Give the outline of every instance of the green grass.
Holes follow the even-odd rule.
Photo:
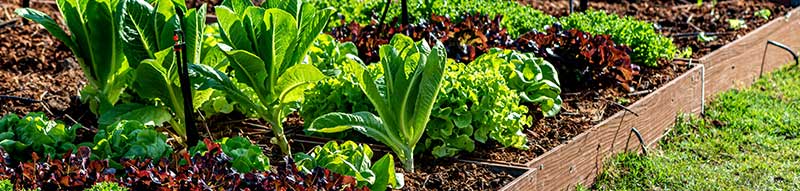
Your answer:
[[[800,190],[800,111],[800,68],[790,67],[764,77],[751,87],[741,90],[732,90],[721,94],[711,103],[703,119],[688,117],[681,118],[669,134],[649,156],[641,156],[637,154],[621,154],[610,160],[604,171],[598,178],[594,188],[601,190]]]

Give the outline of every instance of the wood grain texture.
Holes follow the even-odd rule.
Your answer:
[[[784,17],[776,19],[754,31],[744,37],[713,52],[700,59],[705,64],[707,69],[706,74],[706,98],[712,98],[716,93],[727,90],[731,88],[738,88],[751,85],[758,77],[761,67],[762,59],[766,58],[764,64],[764,74],[773,71],[792,61],[791,55],[783,50],[770,45],[765,57],[764,52],[767,40],[773,40],[789,46],[795,51],[800,49],[800,9],[791,10],[788,18]]]
[[[624,150],[627,142],[628,149],[634,151],[640,149],[639,141],[633,136],[629,137],[631,128],[637,128],[641,133],[648,147],[656,142],[674,122],[679,113],[699,113],[702,104],[702,66],[697,66],[677,78],[629,107],[632,111],[636,112],[639,116],[624,111],[616,114],[587,131],[575,137],[570,141],[557,147],[532,161],[527,164],[532,170],[513,182],[500,190],[561,190],[574,188],[576,184],[590,185],[601,170],[605,159]]]

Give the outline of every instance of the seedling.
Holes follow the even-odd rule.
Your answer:
[[[765,20],[769,20],[769,19],[771,15],[771,11],[767,9],[763,9],[754,13],[754,16],[759,17]]]
[[[747,28],[746,22],[744,20],[740,19],[728,19],[728,21],[730,29],[737,30],[745,28]]]

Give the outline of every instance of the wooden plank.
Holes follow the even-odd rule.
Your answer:
[[[790,17],[776,19],[752,32],[742,38],[715,51],[701,58],[701,62],[705,64],[707,68],[706,77],[706,98],[712,98],[716,93],[733,88],[737,88],[751,85],[758,77],[761,67],[762,59],[766,58],[764,66],[764,74],[773,71],[792,61],[791,55],[783,50],[773,46],[769,47],[766,56],[764,58],[764,52],[767,40],[774,40],[789,46],[794,50],[800,49],[800,34],[796,33],[800,30],[800,9],[795,9],[789,12]]]
[[[702,65],[690,70],[664,86],[629,107],[633,111],[639,114],[639,117],[627,112],[620,112],[589,130],[575,137],[567,143],[559,146],[526,165],[531,167],[533,172],[526,173],[527,177],[520,177],[500,190],[556,190],[571,189],[577,184],[590,185],[602,169],[603,161],[610,156],[624,150],[628,141],[630,129],[634,127],[641,131],[647,145],[652,144],[662,136],[666,129],[670,127],[679,113],[699,113],[702,105]],[[638,140],[634,137],[630,137],[629,150],[639,149]]]

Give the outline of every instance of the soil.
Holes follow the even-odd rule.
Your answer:
[[[707,1],[701,6],[697,6],[695,1],[683,1],[679,0],[671,1],[648,1],[600,0],[589,2],[589,9],[603,10],[620,15],[629,15],[638,19],[656,23],[662,33],[673,38],[673,42],[681,50],[687,47],[691,47],[693,53],[691,58],[699,58],[743,36],[753,30],[775,18],[782,17],[788,12],[790,8],[765,0],[740,0],[718,1],[717,5]],[[518,1],[555,16],[562,16],[567,15],[569,8],[568,0],[520,0]],[[745,21],[747,27],[739,29],[730,28],[729,19],[740,19]],[[772,15],[767,19],[755,16],[755,11],[770,10]],[[701,31],[707,36],[712,36],[716,39],[706,42],[697,39]]]
[[[81,109],[77,96],[79,91],[86,83],[80,66],[74,59],[70,50],[62,43],[52,36],[40,25],[30,22],[26,22],[13,12],[21,4],[21,0],[12,0],[0,4],[0,23],[8,23],[0,27],[0,96],[13,96],[26,99],[24,100],[18,99],[0,98],[0,115],[11,113],[24,114],[34,111],[43,111],[53,118],[60,119],[71,124],[75,122],[67,119],[67,115],[74,115],[69,117],[78,121],[82,121],[84,112],[89,110]],[[61,22],[55,6],[43,4],[33,4],[32,7],[54,17],[57,22]]]

